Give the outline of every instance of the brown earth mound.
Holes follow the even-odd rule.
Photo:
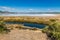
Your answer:
[[[43,33],[40,31],[27,30],[21,30],[16,29],[12,30],[10,33],[6,34],[2,34],[4,35],[0,34],[0,40],[48,40],[48,39],[45,33]]]

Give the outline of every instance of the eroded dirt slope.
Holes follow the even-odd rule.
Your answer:
[[[0,33],[0,40],[47,40],[47,38],[46,34],[45,34],[40,31],[27,30],[20,30],[14,29],[16,30],[13,30],[8,34],[1,35]]]

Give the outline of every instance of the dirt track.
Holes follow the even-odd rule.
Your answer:
[[[47,40],[47,38],[46,34],[45,34],[40,31],[27,30],[15,30],[17,29],[13,30],[8,34],[0,35],[0,40]]]

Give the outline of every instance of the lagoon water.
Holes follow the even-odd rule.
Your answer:
[[[6,22],[6,24],[24,24],[22,25],[32,27],[39,28],[43,28],[47,25],[43,24],[34,23],[22,22]]]
[[[5,22],[8,24],[24,24],[24,26],[27,26],[39,28],[43,28],[47,25],[42,24],[32,23],[22,22],[24,23],[20,22]],[[6,13],[8,14],[0,14],[0,16],[57,16],[54,14],[14,14],[8,13],[10,14]]]

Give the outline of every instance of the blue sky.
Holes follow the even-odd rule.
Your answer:
[[[21,12],[32,12],[30,11],[37,12],[56,12],[56,11],[60,12],[60,0],[0,0],[0,10],[6,11],[10,11]]]

